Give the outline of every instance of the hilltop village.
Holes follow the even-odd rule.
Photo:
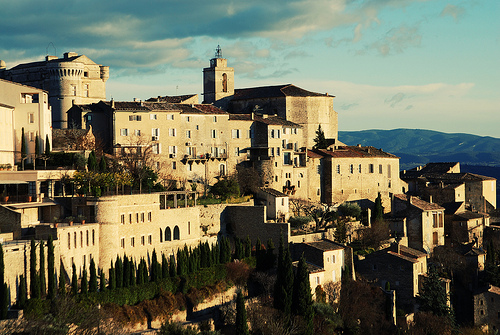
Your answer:
[[[496,206],[496,178],[461,172],[459,162],[431,163],[400,172],[399,157],[370,146],[347,146],[338,139],[339,124],[332,94],[310,92],[292,84],[235,89],[235,74],[219,46],[203,71],[203,95],[162,96],[126,101],[106,101],[106,82],[110,75],[110,69],[74,52],[9,68],[0,60],[0,242],[2,246],[0,270],[0,317],[5,327],[15,324],[19,332],[29,332],[30,322],[44,327],[57,321],[43,322],[35,315],[44,303],[69,295],[99,307],[97,324],[67,321],[78,329],[90,329],[96,333],[118,333],[103,326],[101,307],[109,312],[111,302],[119,306],[139,305],[148,299],[163,297],[166,291],[187,295],[187,318],[196,313],[191,297],[197,279],[240,273],[226,284],[237,287],[238,297],[246,296],[250,330],[238,328],[241,304],[236,315],[233,333],[278,334],[263,319],[265,313],[281,320],[280,330],[290,334],[292,326],[307,334],[373,333],[446,334],[460,328],[494,333],[500,329],[500,218]],[[147,320],[134,320],[149,329],[156,319],[148,312]],[[225,331],[211,315],[213,333]],[[257,300],[268,312],[255,313]],[[200,270],[203,274],[191,279]]]

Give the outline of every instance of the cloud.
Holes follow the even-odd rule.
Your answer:
[[[351,103],[349,104],[342,104],[340,107],[340,109],[347,111],[348,110],[352,109],[352,108],[357,106],[360,104],[356,103]]]
[[[454,22],[458,22],[461,17],[465,14],[465,8],[454,5],[448,4],[442,11],[440,15],[440,16],[444,17],[446,16],[450,16],[456,21]]]
[[[390,54],[394,54],[403,52],[407,48],[420,46],[421,42],[422,36],[418,31],[418,27],[408,27],[404,25],[397,28],[394,28],[387,32],[387,33],[383,38],[376,42],[371,44],[368,48],[373,48],[377,50],[382,55],[386,56]]]
[[[391,105],[389,106],[393,108],[405,98],[405,94],[404,94],[400,92],[396,94],[389,99],[386,99],[385,102],[386,103]]]

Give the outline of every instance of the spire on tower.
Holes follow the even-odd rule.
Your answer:
[[[222,50],[219,44],[216,49],[215,56],[214,58],[223,58],[222,55]]]

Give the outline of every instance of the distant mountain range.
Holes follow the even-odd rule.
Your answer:
[[[382,149],[386,152],[399,156],[401,169],[408,169],[431,162],[460,162],[463,172],[471,172],[500,178],[500,138],[484,137],[462,133],[455,133],[451,134],[428,130],[416,129],[395,129],[392,130],[339,131],[339,141],[349,145],[367,145]]]

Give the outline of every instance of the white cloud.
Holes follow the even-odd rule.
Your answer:
[[[394,28],[387,32],[386,36],[380,40],[370,45],[370,48],[375,48],[381,54],[385,56],[390,54],[401,53],[406,49],[410,47],[415,47],[420,46],[421,42],[422,36],[418,31],[418,27],[408,27],[404,25],[397,28]]]
[[[462,7],[450,4],[448,4],[442,11],[440,15],[441,16],[451,16],[457,23],[461,17],[465,14],[465,9]]]

